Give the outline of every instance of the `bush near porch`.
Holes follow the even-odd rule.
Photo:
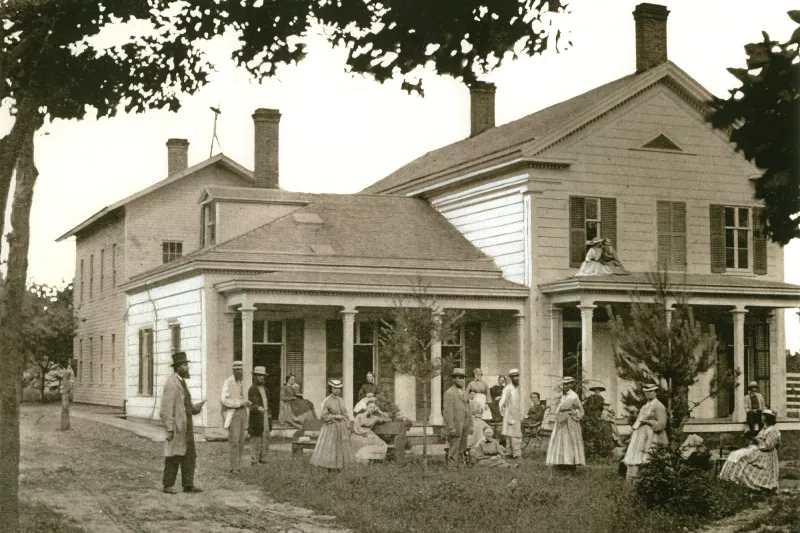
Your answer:
[[[469,468],[448,470],[438,461],[425,469],[413,462],[404,466],[391,463],[353,468],[340,474],[323,472],[310,466],[307,457],[289,464],[283,458],[271,457],[265,466],[246,470],[246,481],[258,484],[275,499],[312,509],[317,512],[337,516],[342,524],[359,533],[424,532],[454,533],[466,531],[518,532],[532,530],[543,533],[573,531],[585,533],[610,533],[629,528],[654,533],[664,533],[698,528],[715,519],[734,514],[752,505],[755,500],[744,491],[732,490],[730,485],[715,484],[711,516],[704,518],[670,514],[638,506],[613,466],[606,464],[594,464],[580,470],[576,476],[555,476],[551,482],[542,457],[526,462],[516,471]]]

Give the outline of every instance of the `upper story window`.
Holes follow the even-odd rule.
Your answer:
[[[115,242],[112,246],[111,254],[112,268],[112,287],[116,287],[117,281],[116,257],[117,253],[117,245]]]
[[[216,218],[215,205],[212,203],[207,203],[202,206],[202,217],[201,240],[201,246],[210,246],[216,244]]]
[[[171,353],[174,354],[181,351],[181,328],[180,324],[172,324],[169,326],[170,332],[170,345]]]
[[[105,262],[105,249],[101,249],[100,254],[100,283],[99,287],[101,296],[104,292],[105,276],[105,270],[104,266]]]
[[[617,241],[616,198],[582,197],[569,197],[570,256],[570,267],[579,268],[585,259],[588,242],[597,237],[607,238],[619,250]]]
[[[94,272],[94,254],[90,255],[89,270],[89,299],[92,300],[93,298],[93,294]]]
[[[710,212],[711,272],[717,272],[731,271],[738,272],[751,272],[762,275],[767,273],[767,248],[766,239],[761,220],[762,208],[735,206],[711,205]]]
[[[669,270],[686,270],[686,204],[683,202],[657,201],[657,251],[659,268]]]
[[[84,303],[84,290],[85,280],[84,261],[82,258],[80,261],[80,303]]]
[[[162,255],[163,263],[167,263],[176,260],[182,256],[182,242],[172,241],[166,241],[162,243]]]
[[[154,354],[154,339],[153,330],[149,328],[139,330],[139,365],[138,370],[139,374],[138,387],[138,394],[144,396],[153,396],[154,369],[154,364],[153,360]]]

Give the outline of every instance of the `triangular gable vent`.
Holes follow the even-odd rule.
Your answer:
[[[681,148],[664,134],[659,134],[659,135],[641,147],[644,149],[656,149],[660,150],[683,151],[683,149]]]

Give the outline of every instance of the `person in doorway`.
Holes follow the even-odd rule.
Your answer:
[[[270,438],[270,416],[268,406],[267,392],[265,387],[266,373],[265,366],[256,366],[253,371],[253,383],[248,392],[248,398],[250,405],[248,431],[250,435],[251,464],[264,463],[269,450]]]
[[[481,408],[480,418],[483,420],[492,420],[492,413],[489,404],[491,402],[490,389],[487,383],[482,380],[483,371],[479,368],[474,368],[473,373],[474,379],[466,387],[466,391],[468,394],[474,392],[475,396],[474,400]],[[482,431],[478,438],[482,438]]]
[[[764,399],[762,395],[759,391],[758,383],[755,381],[750,381],[748,389],[748,393],[745,398],[746,421],[748,425],[750,434],[755,435],[763,428],[762,423],[762,412],[766,407]]]
[[[555,423],[550,440],[547,453],[546,464],[558,470],[563,470],[574,473],[577,465],[585,465],[585,459],[584,448],[580,423],[584,413],[580,399],[573,389],[576,380],[572,377],[565,377],[562,382],[562,394],[555,411]]]
[[[490,388],[490,396],[491,400],[490,407],[492,415],[492,420],[496,422],[502,422],[502,416],[499,409],[499,403],[504,389],[507,383],[507,378],[502,375],[498,377],[497,384]]]
[[[342,393],[343,383],[337,379],[332,379],[328,382],[331,392],[322,403],[321,417],[324,422],[310,461],[312,465],[328,469],[328,471],[340,471],[351,463],[351,453],[349,423],[349,419]]]
[[[375,384],[375,379],[374,375],[371,371],[366,373],[366,383],[362,384],[358,392],[358,399],[360,400],[366,397],[374,397],[377,393],[377,388]]]
[[[75,378],[75,374],[72,367],[74,360],[71,358],[65,362],[60,375],[60,390],[62,410],[61,411],[61,421],[60,430],[69,430],[71,426],[70,421],[70,410],[73,399],[73,395]]]
[[[245,434],[248,420],[247,409],[250,405],[250,401],[246,399],[243,387],[243,363],[239,361],[233,361],[233,375],[227,378],[223,383],[221,395],[221,400],[224,410],[224,426],[228,431],[228,438],[230,454],[230,469],[232,473],[239,473],[241,468],[241,460],[244,452]]]
[[[468,439],[472,426],[467,397],[464,391],[465,371],[461,368],[454,368],[451,373],[453,384],[443,395],[443,417],[448,440],[447,465],[464,465],[464,453],[467,449]]]
[[[638,479],[640,466],[649,462],[651,451],[658,446],[664,446],[668,444],[668,438],[666,433],[667,415],[665,407],[657,398],[658,385],[647,385],[642,389],[648,401],[643,405],[639,412],[637,419],[632,426],[632,432],[625,457],[623,461],[627,467],[627,480],[633,482]]]
[[[511,381],[504,389],[499,405],[500,411],[503,417],[503,426],[502,433],[506,438],[506,445],[508,449],[509,455],[516,459],[522,458],[522,422],[523,418],[522,400],[520,388],[520,372],[517,368],[509,370],[509,377]]]
[[[162,391],[160,417],[166,433],[165,458],[163,477],[163,493],[176,494],[178,490],[175,486],[178,470],[181,470],[183,492],[190,493],[203,492],[200,488],[194,485],[194,477],[196,462],[196,452],[193,431],[193,416],[200,413],[205,400],[193,404],[186,380],[190,377],[188,360],[185,352],[177,352],[172,355],[174,372],[166,381]]]

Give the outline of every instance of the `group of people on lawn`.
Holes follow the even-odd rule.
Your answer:
[[[519,369],[511,369],[508,374],[510,383],[490,387],[483,381],[481,369],[474,369],[475,379],[465,387],[465,371],[456,367],[451,373],[453,385],[444,393],[442,410],[448,446],[448,464],[463,465],[468,454],[480,467],[517,468],[522,455],[522,442],[525,432],[539,430],[545,414],[538,393],[531,393],[532,407],[523,416]],[[330,393],[323,402],[320,415],[323,423],[311,459],[311,465],[339,471],[350,463],[384,459],[388,446],[373,430],[374,425],[390,420],[377,406],[374,376],[370,373],[360,391],[351,432],[349,417],[342,394],[343,386],[339,379],[329,379]],[[199,413],[205,401],[193,403],[185,380],[189,378],[189,364],[184,351],[173,354],[173,373],[163,387],[160,416],[166,432],[165,463],[163,479],[163,492],[174,494],[178,492],[174,485],[180,468],[184,492],[201,492],[193,480],[196,458],[191,417]],[[251,436],[251,464],[265,462],[269,446],[270,421],[265,383],[265,367],[254,367],[253,384],[245,396],[242,361],[233,361],[233,374],[222,384],[221,401],[224,408],[224,427],[228,429],[231,473],[239,473],[244,449],[245,429]],[[751,430],[760,424],[760,430],[750,446],[731,453],[721,471],[721,478],[753,488],[776,490],[778,479],[778,448],[780,439],[775,413],[767,408],[756,384],[751,382],[747,402],[747,420]],[[577,466],[586,464],[580,421],[584,415],[582,403],[574,389],[575,379],[568,376],[561,381],[561,394],[554,406],[554,422],[545,463],[559,470],[574,472]],[[640,466],[648,462],[653,447],[667,444],[666,428],[667,416],[665,407],[657,398],[658,385],[644,385],[647,401],[638,413],[624,459],[629,479],[638,479]],[[300,428],[304,419],[317,417],[313,405],[301,397],[293,375],[289,375],[281,391],[280,420]],[[502,417],[502,431],[508,451],[497,441],[490,423],[498,419]]]

